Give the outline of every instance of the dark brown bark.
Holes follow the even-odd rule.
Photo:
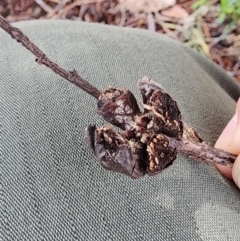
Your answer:
[[[89,83],[79,76],[76,70],[71,71],[67,71],[62,68],[57,64],[49,59],[35,44],[31,42],[27,36],[23,34],[21,30],[17,28],[12,26],[8,21],[1,16],[0,17],[0,27],[4,29],[5,31],[11,35],[14,40],[15,38],[17,42],[19,42],[30,51],[37,57],[36,61],[40,64],[42,64],[53,70],[55,73],[66,79],[80,88],[97,99],[100,95],[100,91]]]

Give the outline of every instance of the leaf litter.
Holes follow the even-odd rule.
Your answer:
[[[181,42],[203,54],[227,71],[227,73],[240,82],[240,20],[235,25],[231,24],[231,20],[226,18],[224,22],[219,23],[220,10],[219,9],[219,1],[215,0],[208,6],[200,6],[194,11],[191,6],[197,1],[191,0],[117,0],[108,1],[104,0],[9,0],[5,0],[0,2],[0,14],[11,22],[34,19],[69,19],[75,21],[95,22],[104,24],[144,29],[168,35],[170,37]]]

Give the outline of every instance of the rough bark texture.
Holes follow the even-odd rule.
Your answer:
[[[196,160],[221,164],[227,166],[232,167],[233,164],[236,158],[236,155],[231,154],[223,150],[215,148],[213,148],[208,145],[204,143],[199,143],[184,139],[182,139],[182,143],[179,149],[178,147],[179,152]]]

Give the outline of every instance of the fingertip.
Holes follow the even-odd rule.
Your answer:
[[[219,172],[227,178],[229,179],[233,179],[232,172],[232,168],[218,164],[215,164],[215,166]]]
[[[217,148],[222,149],[234,154],[239,154],[240,152],[240,137],[239,139],[240,133],[240,97],[239,99],[236,108],[236,112],[235,114],[226,126],[215,144],[215,148]],[[239,188],[240,186],[240,159],[239,161],[235,161],[234,166],[233,168],[227,167],[219,164],[215,164],[217,170],[221,173],[226,177],[230,179],[234,179]]]
[[[236,128],[237,122],[237,114],[235,114],[231,119],[224,129],[220,136],[219,137],[215,144],[215,148],[223,149],[227,151],[231,148],[230,145],[231,140],[233,135]]]
[[[236,109],[236,113],[240,114],[240,96],[237,102]]]
[[[240,152],[240,98],[237,103],[236,112],[237,113],[236,116],[237,116],[236,127],[232,136],[232,138],[229,145],[230,147],[230,152],[234,154],[239,154]]]
[[[234,181],[239,188],[240,188],[240,154],[236,159],[233,166],[232,172],[232,176]]]

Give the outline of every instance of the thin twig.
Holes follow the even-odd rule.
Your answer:
[[[165,22],[161,20],[156,16],[157,18],[156,20],[159,25],[161,26],[165,33],[169,34],[167,35],[174,39],[177,39],[177,33],[176,35],[175,31],[172,31],[167,27]]]
[[[30,51],[37,57],[36,61],[40,64],[42,64],[53,70],[56,73],[62,77],[66,79],[80,88],[97,99],[100,95],[100,91],[79,76],[76,70],[70,71],[69,72],[65,70],[58,65],[54,62],[49,59],[38,47],[29,40],[27,36],[23,34],[21,30],[17,28],[12,26],[8,21],[1,16],[0,17],[0,27],[4,29],[5,31],[11,35],[13,39],[16,39],[18,43],[19,41],[26,48]]]
[[[224,68],[224,64],[222,60],[220,51],[215,48],[212,48],[211,50],[211,54],[213,62],[215,59],[219,65],[223,68]]]
[[[126,13],[125,9],[122,9],[121,7],[121,20],[119,26],[123,27],[125,25],[126,19]]]
[[[82,0],[77,0],[79,1],[73,2],[73,3],[69,5],[64,8],[62,13],[62,17],[65,18],[65,17],[68,12],[69,11],[75,7],[83,5],[87,3],[87,4],[101,2],[105,0],[88,0],[87,2]]]
[[[14,15],[14,12],[12,0],[7,0],[8,6],[10,13],[11,17],[12,16]]]
[[[47,19],[52,19],[57,18],[59,17],[55,15],[57,15],[56,13],[62,9],[64,5],[68,3],[70,0],[60,0],[57,6],[49,13],[44,17]]]
[[[52,11],[53,9],[46,4],[43,0],[33,0],[40,6],[41,6],[42,9],[48,13]]]
[[[155,21],[152,13],[148,13],[147,18],[148,30],[156,32],[156,30]]]
[[[202,26],[204,33],[206,37],[207,38],[211,38],[211,35],[209,30],[208,25],[202,17],[201,21],[202,19]]]

